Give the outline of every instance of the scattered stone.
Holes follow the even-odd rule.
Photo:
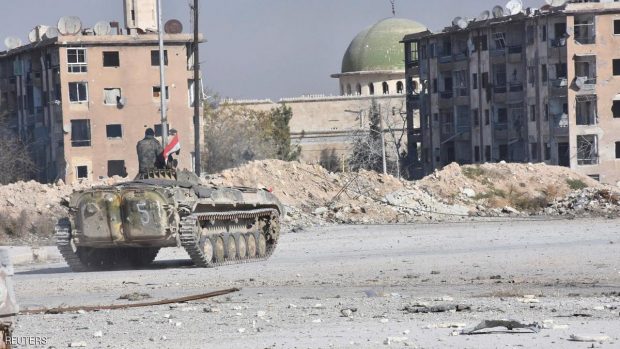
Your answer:
[[[82,341],[80,342],[71,342],[69,345],[69,347],[74,348],[83,347],[87,347],[87,343]]]
[[[238,331],[240,333],[245,333],[246,329],[244,328],[239,328]]]
[[[311,321],[314,323],[320,323],[323,321],[320,319],[316,319]]]
[[[93,337],[98,338],[104,337],[103,336],[103,332],[101,331],[97,331],[93,333]]]
[[[440,271],[431,271],[430,275],[431,274],[432,275],[436,275],[440,274]]]
[[[456,304],[452,304],[429,306],[421,306],[417,305],[409,305],[405,306],[402,310],[408,313],[438,313],[451,311],[458,312],[469,310],[471,310],[471,306],[467,305]]]
[[[602,344],[604,342],[609,340],[609,337],[605,335],[581,335],[571,334],[569,338],[570,341],[583,342],[597,342]]]
[[[389,345],[399,343],[403,343],[407,341],[408,341],[408,337],[389,337],[384,340],[384,345]]]
[[[133,293],[125,294],[120,296],[118,299],[121,300],[135,301],[139,301],[152,298],[151,294],[145,293],[141,293],[135,292]]]

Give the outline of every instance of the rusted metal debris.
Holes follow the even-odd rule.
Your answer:
[[[37,309],[32,309],[21,311],[19,315],[50,314],[58,314],[70,312],[75,312],[81,310],[88,312],[107,310],[115,310],[133,308],[154,306],[186,302],[211,298],[236,292],[240,291],[239,287],[223,290],[202,294],[192,295],[188,296],[157,301],[140,303],[91,306],[80,306]]]

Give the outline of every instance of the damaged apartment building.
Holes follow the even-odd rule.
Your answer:
[[[609,1],[572,1],[553,7],[548,5],[538,9],[518,9],[512,13],[497,6],[492,13],[485,11],[475,20],[455,19],[453,25],[438,33],[425,32],[408,35],[404,38],[407,78],[418,77],[424,82],[421,93],[408,95],[408,110],[420,109],[420,130],[422,146],[420,160],[427,174],[452,162],[463,164],[506,161],[511,162],[540,162],[569,167],[578,172],[609,184],[618,184],[620,180],[620,26],[620,3]]]
[[[41,182],[91,180],[114,176],[135,176],[138,170],[136,143],[143,138],[146,128],[154,128],[161,136],[159,57],[155,0],[129,1],[125,0],[125,28],[120,28],[118,22],[100,22],[91,28],[84,28],[77,17],[62,17],[57,27],[37,26],[30,34],[30,43],[23,46],[18,38],[6,38],[7,51],[0,52],[0,116],[4,115],[5,123],[31,148],[37,171],[35,178]],[[180,21],[172,20],[166,24],[164,64],[166,68],[166,83],[168,119],[171,127],[177,129],[183,149],[194,149],[193,110],[193,35],[183,33]],[[193,165],[193,152],[183,150],[178,157],[179,167],[191,169]],[[120,11],[123,3],[118,1]]]

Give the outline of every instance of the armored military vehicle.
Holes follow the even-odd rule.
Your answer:
[[[197,176],[187,171],[154,170],[136,180],[109,186],[95,187],[73,193],[67,203],[71,215],[60,220],[56,227],[57,245],[61,254],[73,271],[104,270],[129,267],[143,267],[153,262],[159,250],[165,247],[183,247],[197,267],[210,267],[266,259],[272,254],[277,244],[280,232],[279,218],[283,211],[282,205],[272,193],[266,190],[241,187],[215,187],[203,185]]]

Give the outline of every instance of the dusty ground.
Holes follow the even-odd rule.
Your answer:
[[[275,255],[267,262],[208,269],[188,268],[185,254],[175,249],[164,252],[153,270],[71,274],[62,262],[17,268],[16,289],[22,307],[119,303],[118,296],[131,292],[145,292],[158,299],[233,287],[243,287],[241,292],[205,301],[178,305],[80,314],[20,316],[15,336],[47,336],[49,346],[60,348],[81,342],[91,348],[366,348],[410,346],[421,348],[591,348],[619,348],[620,342],[620,220],[591,220],[527,221],[379,226],[336,226],[283,235]],[[482,320],[505,318],[546,324],[540,333],[456,335],[462,326],[474,326]],[[404,307],[420,303],[431,305],[457,304],[471,306],[471,311],[422,314],[403,311]],[[571,334],[609,336],[602,344],[568,341]],[[348,317],[341,316],[344,309],[357,309]],[[525,301],[523,295],[533,295],[533,299]]]

